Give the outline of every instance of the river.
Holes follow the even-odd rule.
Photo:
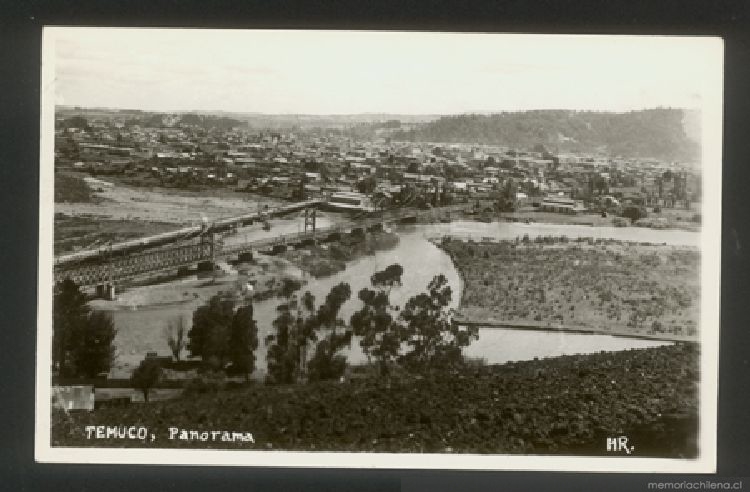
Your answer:
[[[350,283],[353,297],[341,308],[341,317],[347,321],[360,304],[357,294],[361,288],[368,287],[371,274],[394,263],[400,263],[404,269],[401,286],[391,290],[391,302],[401,305],[410,297],[425,290],[432,277],[441,273],[446,276],[453,291],[453,307],[457,307],[460,296],[460,278],[448,255],[429,241],[432,236],[451,235],[480,239],[486,237],[501,239],[512,239],[527,234],[532,238],[539,235],[606,238],[675,245],[698,246],[700,238],[699,233],[677,230],[661,230],[638,228],[597,227],[574,225],[508,223],[504,222],[484,223],[469,221],[457,221],[452,223],[404,226],[394,228],[401,240],[395,248],[351,261],[345,271],[318,280],[307,276],[308,283],[301,291],[309,290],[316,297],[316,304],[321,303],[332,286],[342,282]],[[489,328],[479,328],[479,340],[464,350],[466,356],[483,359],[488,363],[499,363],[571,354],[643,348],[669,344],[665,342],[597,335]],[[113,311],[115,326],[118,332],[115,343],[119,352],[114,376],[122,376],[128,373],[149,350],[163,355],[170,354],[162,331],[169,320],[181,316],[189,326],[193,310],[198,306],[194,300],[177,304],[142,309]],[[258,324],[259,347],[256,353],[256,370],[259,377],[265,372],[267,347],[264,340],[272,331],[272,324],[280,299],[271,299],[254,303],[255,317]],[[350,363],[359,363],[366,360],[356,339],[346,353]],[[291,232],[299,227],[296,221],[286,221],[285,228]]]

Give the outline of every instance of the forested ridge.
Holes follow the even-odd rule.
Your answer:
[[[400,140],[436,142],[454,142],[503,145],[521,149],[530,149],[540,144],[553,151],[589,152],[602,151],[614,156],[619,155],[627,157],[651,157],[668,160],[696,160],[699,156],[699,144],[687,135],[684,122],[686,113],[683,109],[658,108],[624,113],[557,110],[541,110],[487,114],[470,114],[446,116],[408,131],[397,132],[393,138]]]

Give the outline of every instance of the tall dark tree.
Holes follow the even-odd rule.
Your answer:
[[[68,359],[67,355],[70,344],[69,338],[76,332],[80,332],[79,325],[85,325],[87,317],[90,311],[86,303],[86,298],[72,279],[67,278],[56,284],[53,302],[53,364],[61,375],[69,375]]]
[[[312,318],[315,307],[315,297],[308,291],[303,294],[301,300],[294,294],[302,285],[299,280],[284,278],[280,294],[287,298],[287,302],[277,307],[278,316],[273,322],[275,333],[268,335],[265,342],[269,347],[267,353],[267,359],[268,383],[287,384],[295,382],[302,376],[307,356],[307,345],[316,338],[314,322]]]
[[[344,327],[344,322],[338,318],[339,312],[344,303],[351,297],[351,289],[348,283],[343,282],[334,286],[327,295],[325,301],[319,308],[317,314],[317,318],[320,325],[331,330],[335,335],[337,327]]]
[[[75,326],[68,339],[70,359],[75,371],[75,375],[92,378],[109,371],[114,361],[114,339],[116,334],[112,318],[109,313],[95,311],[90,313],[83,324]]]
[[[103,312],[91,312],[86,303],[86,299],[76,284],[69,278],[57,284],[53,305],[53,356],[60,375],[68,377],[94,377],[110,369],[114,360],[114,339],[116,334],[111,316]]]
[[[295,331],[296,345],[298,353],[298,365],[302,374],[306,373],[306,368],[308,357],[308,348],[310,343],[317,341],[317,334],[316,330],[320,327],[315,315],[315,296],[306,290],[299,302],[296,303],[297,313]]]
[[[219,295],[210,298],[207,304],[199,307],[193,314],[193,325],[188,334],[188,349],[193,357],[200,356],[205,364],[217,369],[223,369],[230,356],[230,338],[234,313],[234,301],[230,298]]]
[[[329,331],[317,344],[315,352],[308,364],[309,380],[316,380],[337,379],[343,375],[346,367],[346,358],[338,352],[351,343],[352,331],[339,316],[340,308],[351,298],[351,289],[349,284],[343,282],[331,288],[324,302],[319,308],[312,321],[318,330],[325,329]]]
[[[234,314],[232,321],[230,339],[230,353],[233,369],[235,372],[244,374],[247,379],[255,368],[255,357],[254,353],[258,346],[257,330],[257,326],[256,322],[253,318],[253,305],[247,305],[239,308]]]
[[[293,331],[296,325],[296,319],[288,302],[277,306],[278,317],[272,322],[276,333],[266,336],[266,344],[270,345],[267,351],[267,382],[275,384],[290,384],[296,382],[298,376],[299,362],[298,349]]]

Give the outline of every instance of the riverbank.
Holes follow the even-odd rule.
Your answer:
[[[459,310],[453,317],[453,322],[461,325],[508,329],[584,334],[601,335],[659,341],[683,342],[694,343],[698,342],[697,336],[690,336],[673,333],[654,333],[635,331],[618,327],[611,327],[607,329],[588,327],[584,326],[518,321],[511,323],[496,318],[492,310],[484,308],[468,307]]]
[[[699,254],[696,248],[660,245],[601,239],[570,239],[563,237],[518,238],[514,240],[474,242],[447,238],[437,242],[450,256],[460,273],[463,287],[458,319],[470,324],[582,332],[684,341],[696,341],[700,282],[698,276]]]
[[[388,383],[380,379],[357,379],[348,383],[328,382],[288,386],[251,385],[239,389],[187,395],[174,400],[70,414],[52,411],[52,446],[227,448],[272,450],[524,454],[561,454],[606,455],[606,437],[622,435],[638,436],[630,442],[636,446],[635,457],[691,458],[696,456],[698,351],[691,343],[623,352],[559,357],[491,366],[467,366],[454,372],[405,377]],[[169,427],[199,430],[225,429],[253,433],[254,443],[239,443],[169,440]],[[86,440],[84,428],[88,425],[143,425],[156,435],[155,442],[109,439]]]
[[[533,222],[563,225],[584,225],[594,227],[623,227],[653,229],[670,229],[694,232],[699,232],[701,227],[700,220],[696,221],[696,215],[699,210],[699,206],[695,209],[688,210],[676,209],[662,209],[657,213],[650,211],[648,216],[633,223],[628,219],[609,214],[605,217],[597,213],[569,214],[541,211],[537,209],[528,209],[512,212],[504,212],[499,214],[499,220],[504,220],[510,222]]]

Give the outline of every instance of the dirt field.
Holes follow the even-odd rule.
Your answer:
[[[62,214],[56,214],[54,220],[54,254],[60,254],[105,244],[109,241],[122,241],[169,231],[179,227],[175,224],[162,222],[115,219],[100,216],[80,215],[71,216]]]
[[[145,189],[121,185],[116,181],[105,176],[98,179],[114,186],[100,186],[93,192],[97,200],[93,202],[68,202],[55,204],[55,212],[71,216],[87,215],[120,220],[139,220],[151,222],[162,222],[182,225],[198,223],[205,218],[210,220],[253,212],[266,205],[271,208],[277,206],[281,203],[269,198],[253,196],[224,189],[213,189],[193,192],[173,190],[162,188]]]
[[[558,325],[599,328],[621,333],[670,333],[692,337],[697,334],[699,299],[699,254],[695,248],[649,245],[610,240],[569,241],[561,238],[537,238],[540,242],[510,241],[475,243],[454,240],[442,242],[442,247],[450,254],[461,274],[464,284],[461,307],[467,311],[482,312],[497,320],[553,326]]]

